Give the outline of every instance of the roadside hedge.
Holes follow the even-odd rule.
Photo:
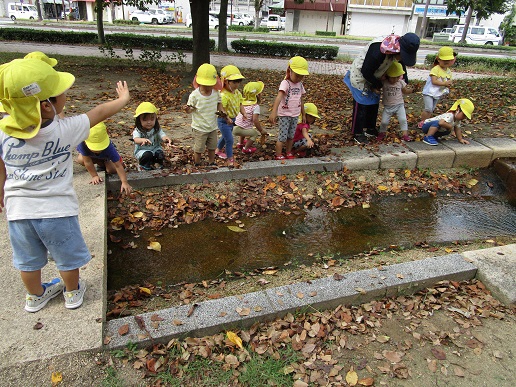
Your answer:
[[[247,26],[233,25],[229,25],[227,28],[228,31],[235,31],[252,32],[265,33],[269,33],[269,29],[266,27],[260,27],[256,30],[255,31],[254,26]]]
[[[98,45],[98,34],[90,32],[53,31],[11,28],[0,28],[0,40],[13,41],[23,41],[34,42],[76,44],[91,44]],[[132,48],[159,49],[189,51],[193,50],[193,38],[177,37],[155,36],[137,34],[117,33],[115,34],[106,34],[106,40],[107,44],[113,47]],[[215,41],[210,38],[210,49],[212,52],[215,48]]]
[[[332,46],[311,45],[301,44],[291,44],[274,42],[256,41],[252,41],[245,39],[240,40],[235,40],[231,42],[231,47],[238,53],[257,55],[275,56],[286,57],[290,57],[298,55],[306,58],[319,59],[336,59],[338,52],[338,46]]]
[[[315,35],[322,36],[336,36],[336,32],[334,31],[320,31],[316,30],[315,33]]]
[[[495,68],[506,71],[516,71],[516,59],[508,58],[495,58],[475,56],[463,56],[459,54],[454,65],[454,68],[466,68],[475,65],[479,66]],[[432,65],[437,55],[435,54],[428,54],[425,59],[425,65]]]

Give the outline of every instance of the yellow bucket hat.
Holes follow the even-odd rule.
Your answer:
[[[317,118],[321,118],[320,117],[318,114],[318,110],[316,105],[312,103],[305,103],[304,106],[305,114],[313,116]]]
[[[35,51],[27,54],[24,58],[25,59],[37,59],[43,61],[53,67],[55,67],[56,66],[58,62],[55,58],[51,58],[47,56],[47,55],[40,51]]]
[[[88,148],[93,151],[101,151],[105,149],[109,146],[110,142],[107,132],[106,126],[104,122],[101,122],[91,128],[89,136],[85,141]]]
[[[155,106],[155,105],[150,102],[142,102],[136,109],[134,117],[137,117],[145,113],[152,113],[157,114],[158,110]]]
[[[216,69],[212,64],[205,63],[200,66],[197,71],[194,82],[200,85],[209,86],[214,86],[217,82],[218,78]]]
[[[220,73],[222,81],[227,80],[232,80],[245,79],[245,78],[237,67],[233,65],[228,65],[224,67],[223,67]]]
[[[466,98],[463,98],[456,101],[449,110],[451,111],[455,111],[459,106],[461,110],[464,113],[468,119],[471,119],[472,114],[474,110],[474,105],[471,100],[470,100]]]
[[[38,132],[41,126],[41,120],[40,102],[62,94],[73,85],[75,78],[72,74],[64,72],[57,72],[49,64],[37,59],[16,59],[0,66],[0,102],[8,115],[0,121],[0,129],[10,136],[25,139],[33,138]]]
[[[442,60],[452,60],[455,58],[454,54],[453,49],[452,47],[444,46],[445,47],[441,47],[438,52],[438,58]]]
[[[303,75],[309,75],[308,68],[308,63],[305,58],[304,58],[300,56],[294,56],[296,57],[292,57],[289,61],[289,66],[296,74]]]
[[[405,72],[402,67],[402,66],[399,62],[395,61],[393,61],[393,62],[388,69],[386,73],[387,76],[392,77],[398,77],[404,74],[405,74]]]
[[[245,85],[243,89],[243,92],[244,100],[241,105],[249,106],[247,105],[252,105],[257,103],[257,95],[258,95],[263,91],[264,87],[264,83],[260,81],[256,81],[254,82],[250,82]]]

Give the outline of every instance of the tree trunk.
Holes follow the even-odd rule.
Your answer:
[[[35,2],[38,14],[38,21],[42,21],[43,20],[41,8],[41,4],[39,0],[36,0]]]
[[[227,24],[228,4],[228,0],[221,0],[220,5],[219,20],[218,43],[218,52],[228,52],[227,37]]]
[[[468,29],[470,24],[473,11],[473,8],[470,6],[467,13],[464,25],[464,29],[461,38],[460,43],[466,43],[466,38]]]
[[[101,0],[95,0],[95,11],[97,18],[97,27],[98,39],[98,43],[102,45],[106,43],[104,30],[103,23],[103,1]]]
[[[192,76],[196,73],[198,67],[204,63],[210,63],[209,32],[209,8],[210,0],[196,0],[190,2],[190,9],[192,17],[192,30],[193,44],[192,67]]]

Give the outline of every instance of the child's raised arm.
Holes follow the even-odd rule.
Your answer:
[[[89,119],[90,123],[90,128],[110,117],[119,111],[128,103],[130,99],[130,95],[127,83],[126,81],[118,81],[117,84],[116,91],[118,95],[117,99],[107,102],[97,106],[91,110],[86,113]]]

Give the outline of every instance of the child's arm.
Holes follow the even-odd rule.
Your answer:
[[[101,183],[103,181],[101,177],[98,175],[91,157],[82,155],[82,158],[84,165],[89,173],[92,179],[91,178],[90,184],[97,185]]]
[[[450,131],[454,129],[453,124],[449,123],[442,119],[438,122],[439,127],[442,127]]]
[[[149,139],[148,138],[136,137],[137,138],[133,138],[135,144],[142,145],[152,145],[152,141]]]
[[[313,142],[308,133],[308,128],[307,126],[303,126],[302,130],[302,134],[303,136],[307,141],[307,146],[308,148],[312,148],[314,146],[314,142]]]
[[[433,85],[440,86],[451,87],[452,85],[452,81],[450,80],[443,81],[440,77],[433,75],[431,75],[431,81]]]
[[[5,163],[4,165],[3,159],[0,158],[0,213],[4,207],[4,187],[6,179],[6,174]]]
[[[162,142],[163,142],[167,145],[172,145],[172,141],[168,136],[164,136],[161,138]]]
[[[240,112],[245,120],[249,120],[248,119],[244,106],[244,105],[240,104]]]
[[[300,99],[301,106],[301,110],[302,122],[305,123],[306,123],[306,116],[304,108],[304,101],[303,94]]]
[[[460,128],[459,126],[455,126],[454,129],[454,131],[458,141],[463,144],[467,144],[466,145],[470,144],[470,142],[462,137],[462,133]]]
[[[414,88],[413,87],[409,85],[405,85],[402,89],[402,94],[410,94],[414,92]]]
[[[278,108],[281,101],[283,99],[284,91],[280,90],[277,95],[273,104],[272,110],[270,115],[269,117],[269,121],[274,124],[276,122],[277,118]]]
[[[127,83],[126,81],[118,81],[117,84],[116,91],[118,95],[117,99],[107,102],[97,106],[91,110],[86,113],[89,119],[90,123],[90,128],[110,117],[119,111],[128,103],[130,99],[130,95]]]
[[[129,195],[131,193],[132,189],[128,182],[126,173],[121,159],[118,160],[118,161],[114,163],[116,170],[121,182],[121,187],[120,192],[122,193],[126,192],[125,193]]]

